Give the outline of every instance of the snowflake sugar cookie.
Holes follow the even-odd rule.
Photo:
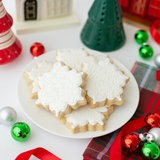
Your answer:
[[[66,126],[70,129],[73,134],[76,133],[80,132],[93,131],[105,131],[104,126],[106,122],[106,119],[108,119],[108,115],[112,113],[113,111],[113,106],[107,106],[107,105],[103,107],[98,107],[91,109],[88,104],[84,106],[77,109],[78,110],[74,110],[69,114],[65,115],[65,116],[61,121],[64,123],[66,123]]]
[[[65,63],[65,64],[73,69],[76,69],[77,71],[81,71],[81,64],[84,62],[90,63],[92,62],[96,62],[96,60],[93,56],[89,56],[88,52],[86,51],[82,48],[78,49],[64,50],[63,51],[59,50],[57,51],[56,56],[56,62],[59,61],[61,61]]]
[[[59,119],[63,118],[65,114],[71,113],[72,109],[76,109],[86,104],[88,102],[85,98],[86,92],[81,88],[85,88],[86,84],[86,82],[87,74],[83,72],[78,73],[75,69],[71,70],[68,66],[65,66],[65,64],[61,62],[58,62],[54,63],[53,67],[50,71],[45,73],[41,76],[38,77],[38,83],[40,87],[40,91],[38,93],[38,99],[35,104],[39,107],[43,107],[50,111]]]
[[[87,100],[89,103],[91,108],[93,108],[99,106],[103,106],[106,104],[110,106],[114,104],[117,105],[121,105],[123,102],[122,96],[127,82],[129,81],[129,77],[125,76],[115,65],[111,63],[110,58],[108,58],[106,57],[104,61],[101,61],[101,60],[97,63],[92,63],[89,64],[84,62],[82,66],[82,71],[87,73],[88,74],[87,81],[87,85],[85,89],[87,92]]]
[[[31,93],[30,96],[32,98],[38,98],[37,92],[40,90],[38,85],[38,81],[37,77],[42,75],[46,72],[50,70],[53,66],[53,64],[48,62],[45,62],[44,60],[39,63],[29,71],[27,71],[23,73],[23,77],[24,77],[26,81],[29,86],[29,89]]]

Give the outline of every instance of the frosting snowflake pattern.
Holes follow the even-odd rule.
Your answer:
[[[87,63],[91,62],[95,62],[96,61],[94,57],[90,56],[88,56],[87,50],[86,52],[83,48],[79,48],[81,49],[75,49],[62,51],[58,51],[58,55],[56,57],[57,61],[61,61],[65,63],[65,64],[73,69],[76,69],[77,71],[81,71],[81,65],[83,62],[87,62]]]
[[[126,84],[126,80],[129,78],[126,76],[121,72],[119,70],[115,65],[110,62],[109,58],[105,58],[105,60],[104,61],[100,61],[97,63],[84,63],[84,67],[83,67],[82,71],[87,73],[88,74],[87,81],[87,85],[85,89],[86,91],[87,89],[87,95],[93,99],[93,103],[105,101],[107,99],[112,100],[116,98],[121,101],[122,100],[120,96],[123,92],[123,88],[122,87]]]
[[[106,112],[108,111],[107,107],[108,107],[107,105],[103,107],[98,107],[91,109],[88,104],[85,106],[81,107],[76,110],[74,110],[69,114],[65,115],[67,121],[73,124],[72,127],[73,129],[77,127],[79,124],[79,126],[83,126],[87,124],[88,123],[92,124],[90,125],[96,125],[94,124],[98,123],[102,125],[104,125],[103,121],[105,117],[104,116],[102,113],[102,112]]]
[[[70,69],[66,66],[62,66],[61,62],[56,62],[53,67],[50,71],[45,73],[41,76],[38,77],[39,80],[38,83],[41,89],[38,93],[38,99],[36,102],[36,104],[41,104],[44,106],[45,106],[49,105],[49,109],[56,112],[56,116],[58,116],[60,111],[65,111],[67,107],[67,105],[74,105],[80,100],[84,100],[84,99],[81,94],[82,90],[83,89],[79,87],[82,83],[82,78],[83,72],[79,73],[74,69],[75,70],[68,70]]]
[[[32,93],[35,93],[39,91],[38,82],[37,77],[42,75],[46,72],[50,70],[53,66],[53,64],[49,62],[50,63],[48,63],[43,60],[42,62],[38,63],[36,67],[32,68],[29,72],[25,72],[29,75],[29,80],[30,78],[33,82],[32,81],[33,88]]]

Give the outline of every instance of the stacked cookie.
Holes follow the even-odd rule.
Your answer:
[[[103,131],[107,119],[109,114],[113,112],[113,105],[120,105],[124,102],[122,98],[124,91],[126,85],[129,80],[129,77],[125,76],[123,72],[119,70],[119,68],[113,64],[112,60],[108,56],[94,57],[90,55],[82,48],[78,49],[58,51],[57,50],[55,62],[53,65],[52,63],[43,61],[39,63],[33,68],[30,71],[24,72],[23,76],[26,80],[28,85],[30,86],[31,98],[37,98],[36,105],[50,111],[59,119],[70,129],[72,133],[91,131],[95,131],[98,130]]]

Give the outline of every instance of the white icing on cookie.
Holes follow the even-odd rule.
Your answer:
[[[33,86],[32,93],[36,93],[40,91],[40,89],[38,83],[38,79],[36,78],[32,83]]]
[[[95,57],[97,61],[108,61],[109,58],[110,62],[113,62],[111,58],[107,55],[99,55],[101,56],[97,56]]]
[[[82,71],[87,73],[88,74],[87,81],[87,85],[85,89],[87,92],[88,96],[92,98],[93,99],[93,103],[105,101],[107,99],[112,100],[116,98],[120,101],[122,100],[120,96],[123,92],[123,88],[122,88],[126,83],[126,79],[127,81],[128,77],[118,70],[117,67],[110,62],[109,58],[108,58],[104,61],[99,61],[98,63],[94,63],[90,64],[84,63],[84,67],[83,67]]]
[[[102,56],[97,56],[95,57],[97,61],[108,61],[108,60],[112,63],[114,63],[112,59],[107,55],[100,55]],[[116,68],[118,71],[123,71],[121,69],[114,64]]]
[[[37,77],[42,75],[46,72],[50,70],[53,66],[53,65],[52,63],[48,63],[43,60],[42,62],[41,60],[41,62],[36,65],[38,66],[36,66],[30,70],[31,71],[25,72],[29,75],[29,79],[33,81],[32,86],[33,84],[33,88],[32,93],[35,93],[39,91],[38,83],[36,82],[38,82]]]
[[[77,71],[81,71],[81,64],[84,62],[89,63],[94,62],[97,60],[92,56],[88,56],[87,50],[86,52],[83,48],[81,48],[79,49],[66,50],[62,51],[57,51],[58,55],[56,57],[57,61],[61,61],[65,63],[65,64],[73,69],[76,69]]]
[[[73,129],[77,127],[79,124],[79,126],[83,126],[87,124],[88,123],[92,124],[90,125],[96,125],[94,124],[98,123],[102,125],[104,124],[103,121],[105,117],[104,116],[102,113],[102,112],[106,112],[109,110],[106,108],[110,107],[106,105],[107,106],[102,107],[98,107],[91,109],[88,104],[85,106],[83,106],[77,109],[78,110],[74,110],[69,114],[65,115],[67,121],[74,124],[72,126]]]
[[[56,116],[58,116],[60,111],[62,111],[62,112],[66,110],[68,104],[70,105],[74,105],[80,100],[84,100],[84,99],[81,94],[82,90],[83,89],[79,87],[82,83],[82,78],[83,72],[79,73],[74,69],[72,70],[68,70],[70,69],[66,66],[62,66],[61,62],[56,62],[53,66],[53,67],[50,71],[45,73],[41,76],[38,77],[39,80],[38,83],[41,89],[38,93],[38,99],[36,102],[36,104],[41,104],[44,106],[45,106],[49,105],[49,109],[56,112]]]

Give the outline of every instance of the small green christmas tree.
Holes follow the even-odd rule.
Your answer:
[[[121,8],[119,2],[119,0],[95,0],[88,14],[88,19],[85,24],[83,28],[80,36],[83,43],[88,47],[92,49],[104,52],[109,51],[113,51],[118,49],[124,45],[125,41],[125,35],[124,30],[122,24],[122,13]]]

